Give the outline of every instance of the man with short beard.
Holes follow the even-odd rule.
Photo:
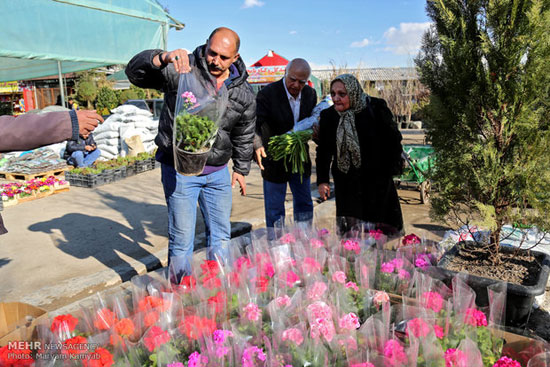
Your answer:
[[[172,281],[178,283],[183,276],[189,274],[194,245],[196,218],[196,207],[198,201],[205,224],[210,259],[216,255],[225,256],[231,233],[230,218],[232,199],[231,187],[238,181],[242,195],[246,195],[246,186],[244,178],[249,172],[253,149],[253,142],[255,126],[255,98],[251,88],[246,80],[248,76],[245,65],[238,53],[240,45],[239,35],[230,29],[221,27],[214,30],[209,37],[206,44],[200,46],[190,55],[183,48],[168,52],[161,50],[146,50],[135,56],[129,63],[126,69],[126,73],[130,81],[139,87],[157,89],[164,92],[164,105],[159,122],[159,132],[155,139],[158,148],[156,159],[161,163],[163,184],[168,211],[169,254],[168,259]],[[203,172],[197,176],[185,176],[176,172],[174,165],[172,138],[172,128],[180,73],[188,72],[191,68],[196,68],[195,72],[206,82],[218,89],[225,85],[228,92],[228,105],[220,124],[216,139],[210,152]],[[231,179],[227,165],[230,158],[233,162],[233,171]]]

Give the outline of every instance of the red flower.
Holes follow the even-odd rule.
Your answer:
[[[56,316],[52,322],[51,331],[55,333],[60,330],[63,332],[72,332],[75,328],[79,321],[79,320],[70,314]]]
[[[157,326],[152,326],[144,337],[143,340],[146,347],[151,353],[157,348],[162,345],[170,341],[170,337],[169,333],[163,330]]]
[[[211,335],[216,329],[216,325],[215,321],[207,318],[202,318],[196,315],[190,315],[180,322],[179,329],[181,333],[186,335],[189,339],[193,340],[197,340],[201,337],[205,335]]]
[[[87,339],[81,336],[75,336],[75,337],[68,339],[64,341],[63,352],[64,353],[71,355],[76,355],[88,352],[89,350],[87,346]]]
[[[83,367],[111,367],[114,363],[112,354],[106,349],[100,347],[95,350],[88,360],[82,360]]]
[[[239,272],[235,271],[234,271],[229,274],[229,281],[231,286],[237,288],[240,286],[240,277]]]
[[[159,314],[157,312],[153,311],[149,312],[147,312],[144,317],[144,323],[146,327],[149,327],[153,325],[157,322],[159,318]]]
[[[9,348],[9,346],[0,347],[0,366],[5,367],[10,367],[31,366],[34,362],[32,358],[31,352],[29,349],[25,349]]]
[[[200,266],[202,270],[202,275],[203,275],[207,278],[209,278],[216,277],[219,273],[220,270],[217,261],[213,260],[205,260]]]
[[[166,301],[159,297],[151,296],[147,296],[143,298],[145,299],[140,300],[138,304],[138,307],[139,311],[145,311],[159,307],[162,311],[166,311],[171,305],[169,301]]]
[[[210,277],[212,278],[207,278],[203,280],[203,286],[207,289],[211,289],[220,288],[221,286],[221,281],[219,278],[215,277]]]
[[[215,307],[215,312],[218,313],[222,312],[227,302],[226,300],[226,296],[225,292],[220,291],[215,295],[217,296],[210,297],[208,300],[208,304],[214,307]]]
[[[196,279],[192,276],[184,276],[181,280],[180,285],[186,293],[191,291],[195,290],[196,286]]]
[[[123,318],[115,324],[115,330],[117,334],[124,336],[129,336],[133,334],[135,329],[135,328],[134,324],[132,320],[127,318]]]
[[[115,315],[112,311],[107,308],[103,308],[97,311],[93,324],[99,330],[107,330],[111,328],[115,323],[117,321]]]
[[[261,276],[257,278],[254,278],[254,280],[256,284],[257,290],[259,293],[263,293],[267,291],[269,283],[269,278],[268,278]]]

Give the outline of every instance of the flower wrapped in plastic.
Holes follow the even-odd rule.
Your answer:
[[[214,84],[202,77],[199,70],[195,68],[188,73],[180,74],[176,103],[174,114],[173,133],[174,166],[179,173],[186,175],[198,175],[202,173],[210,151],[215,142],[220,122],[225,112],[228,101],[228,93],[224,84],[217,90]]]
[[[399,257],[395,257],[396,253],[388,251],[379,251],[379,255],[380,261],[379,270],[376,275],[375,288],[379,290],[383,290],[389,293],[400,295],[407,292],[414,272],[414,268],[410,262],[405,259]]]

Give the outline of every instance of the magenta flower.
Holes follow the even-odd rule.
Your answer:
[[[436,325],[433,326],[435,334],[438,339],[443,339],[445,335],[444,331],[442,327],[436,324]]]
[[[262,311],[257,305],[253,303],[250,303],[246,306],[245,306],[243,310],[245,313],[246,318],[251,321],[258,321],[262,315]]]
[[[390,366],[404,366],[408,365],[408,359],[403,347],[398,341],[391,339],[385,343],[384,348],[384,356],[389,360]]]
[[[188,367],[206,367],[208,363],[208,358],[195,351],[190,356],[189,354]]]
[[[360,323],[358,318],[356,314],[354,313],[349,313],[340,318],[339,322],[339,326],[341,329],[350,330],[354,330],[359,328],[360,327]]]
[[[282,295],[284,296],[277,297],[275,300],[275,301],[279,307],[283,307],[289,305],[291,301],[290,297],[287,295]]]
[[[362,362],[364,363],[351,364],[350,367],[375,367],[375,365],[369,362]]]
[[[381,230],[377,229],[378,230],[370,230],[368,234],[376,240],[380,240],[380,239],[383,234],[383,232]]]
[[[452,348],[446,350],[444,357],[445,361],[445,367],[470,367],[468,366],[467,365],[467,357],[464,352],[460,350]]]
[[[411,334],[416,337],[419,338],[423,338],[429,334],[431,329],[428,323],[426,323],[423,319],[419,318],[415,318],[407,322],[406,334],[409,336]]]
[[[482,312],[473,308],[466,309],[466,313],[464,322],[470,325],[479,327],[480,326],[487,326],[487,320],[485,314]]]
[[[395,267],[393,263],[391,262],[385,262],[387,263],[382,263],[381,266],[380,271],[384,273],[388,273],[390,274],[394,272]]]
[[[492,366],[495,367],[521,367],[521,364],[517,361],[505,356],[503,356]]]
[[[359,289],[356,283],[351,281],[350,281],[348,282],[347,282],[345,286],[346,288],[350,288],[357,292],[358,290],[359,292]]]
[[[324,242],[316,238],[312,238],[310,241],[310,245],[314,248],[320,248],[324,247]]]
[[[431,263],[426,255],[421,255],[415,259],[415,267],[422,268],[420,269],[425,269],[430,266],[431,266]]]
[[[354,253],[359,254],[361,250],[359,244],[359,242],[354,240],[349,239],[344,242],[343,241],[343,246],[346,250],[356,252]]]
[[[296,241],[296,239],[294,235],[290,233],[287,233],[281,237],[280,242],[284,244],[294,244]]]
[[[296,284],[295,283],[299,282],[300,279],[298,275],[291,270],[289,270],[286,275],[286,283],[288,287],[292,287]]]
[[[316,300],[320,299],[324,294],[328,288],[326,284],[323,282],[317,281],[311,286],[307,292],[307,296],[309,299]]]
[[[395,270],[398,270],[403,268],[404,264],[404,260],[401,258],[394,258],[391,262],[394,266]]]
[[[266,360],[266,356],[263,352],[263,350],[255,346],[254,346],[246,348],[243,352],[242,359],[241,358],[242,366],[245,367],[253,367],[256,365],[255,361],[255,357],[261,361],[265,361]]]
[[[301,345],[304,340],[302,333],[299,329],[295,328],[290,328],[283,331],[282,338],[283,341],[289,340],[293,342],[297,345]]]
[[[337,271],[333,273],[332,278],[333,281],[339,283],[344,284],[346,281],[346,274],[342,271]]]
[[[439,313],[443,307],[444,300],[443,298],[439,293],[435,292],[425,292],[422,296],[421,302],[424,307],[428,308],[433,310],[434,312]]]
[[[312,273],[321,271],[322,267],[321,266],[315,259],[310,257],[306,257],[303,262],[302,268],[305,273]]]
[[[398,278],[401,280],[407,280],[411,278],[411,276],[409,272],[403,269],[399,269],[398,274]]]
[[[402,243],[402,244],[406,246],[408,245],[412,245],[421,243],[421,239],[416,235],[413,233],[411,233],[403,238]]]

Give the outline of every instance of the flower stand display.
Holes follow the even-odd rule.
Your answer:
[[[0,184],[0,194],[4,206],[7,207],[34,200],[46,197],[47,196],[69,190],[70,184],[66,181],[52,176],[28,180],[22,183],[12,183]]]
[[[475,366],[514,367],[525,366],[537,354],[550,349],[546,343],[504,331],[506,282],[488,287],[490,303],[484,310],[476,307],[476,295],[461,274],[453,278],[451,288],[426,271],[435,267],[442,253],[434,246],[425,245],[417,236],[406,236],[393,251],[387,249],[387,239],[380,231],[359,231],[340,236],[326,229],[315,230],[298,227],[282,228],[279,239],[271,242],[254,234],[233,239],[231,245],[215,252],[204,249],[197,251],[187,271],[182,273],[173,268],[132,278],[130,290],[98,293],[94,304],[74,313],[53,316],[36,326],[37,344],[11,344],[0,347],[0,364],[15,364],[15,356],[32,366],[160,366],[173,367],[212,366],[279,367],[302,366],[381,367],[413,366]],[[60,346],[54,350],[46,348],[47,344]]]

